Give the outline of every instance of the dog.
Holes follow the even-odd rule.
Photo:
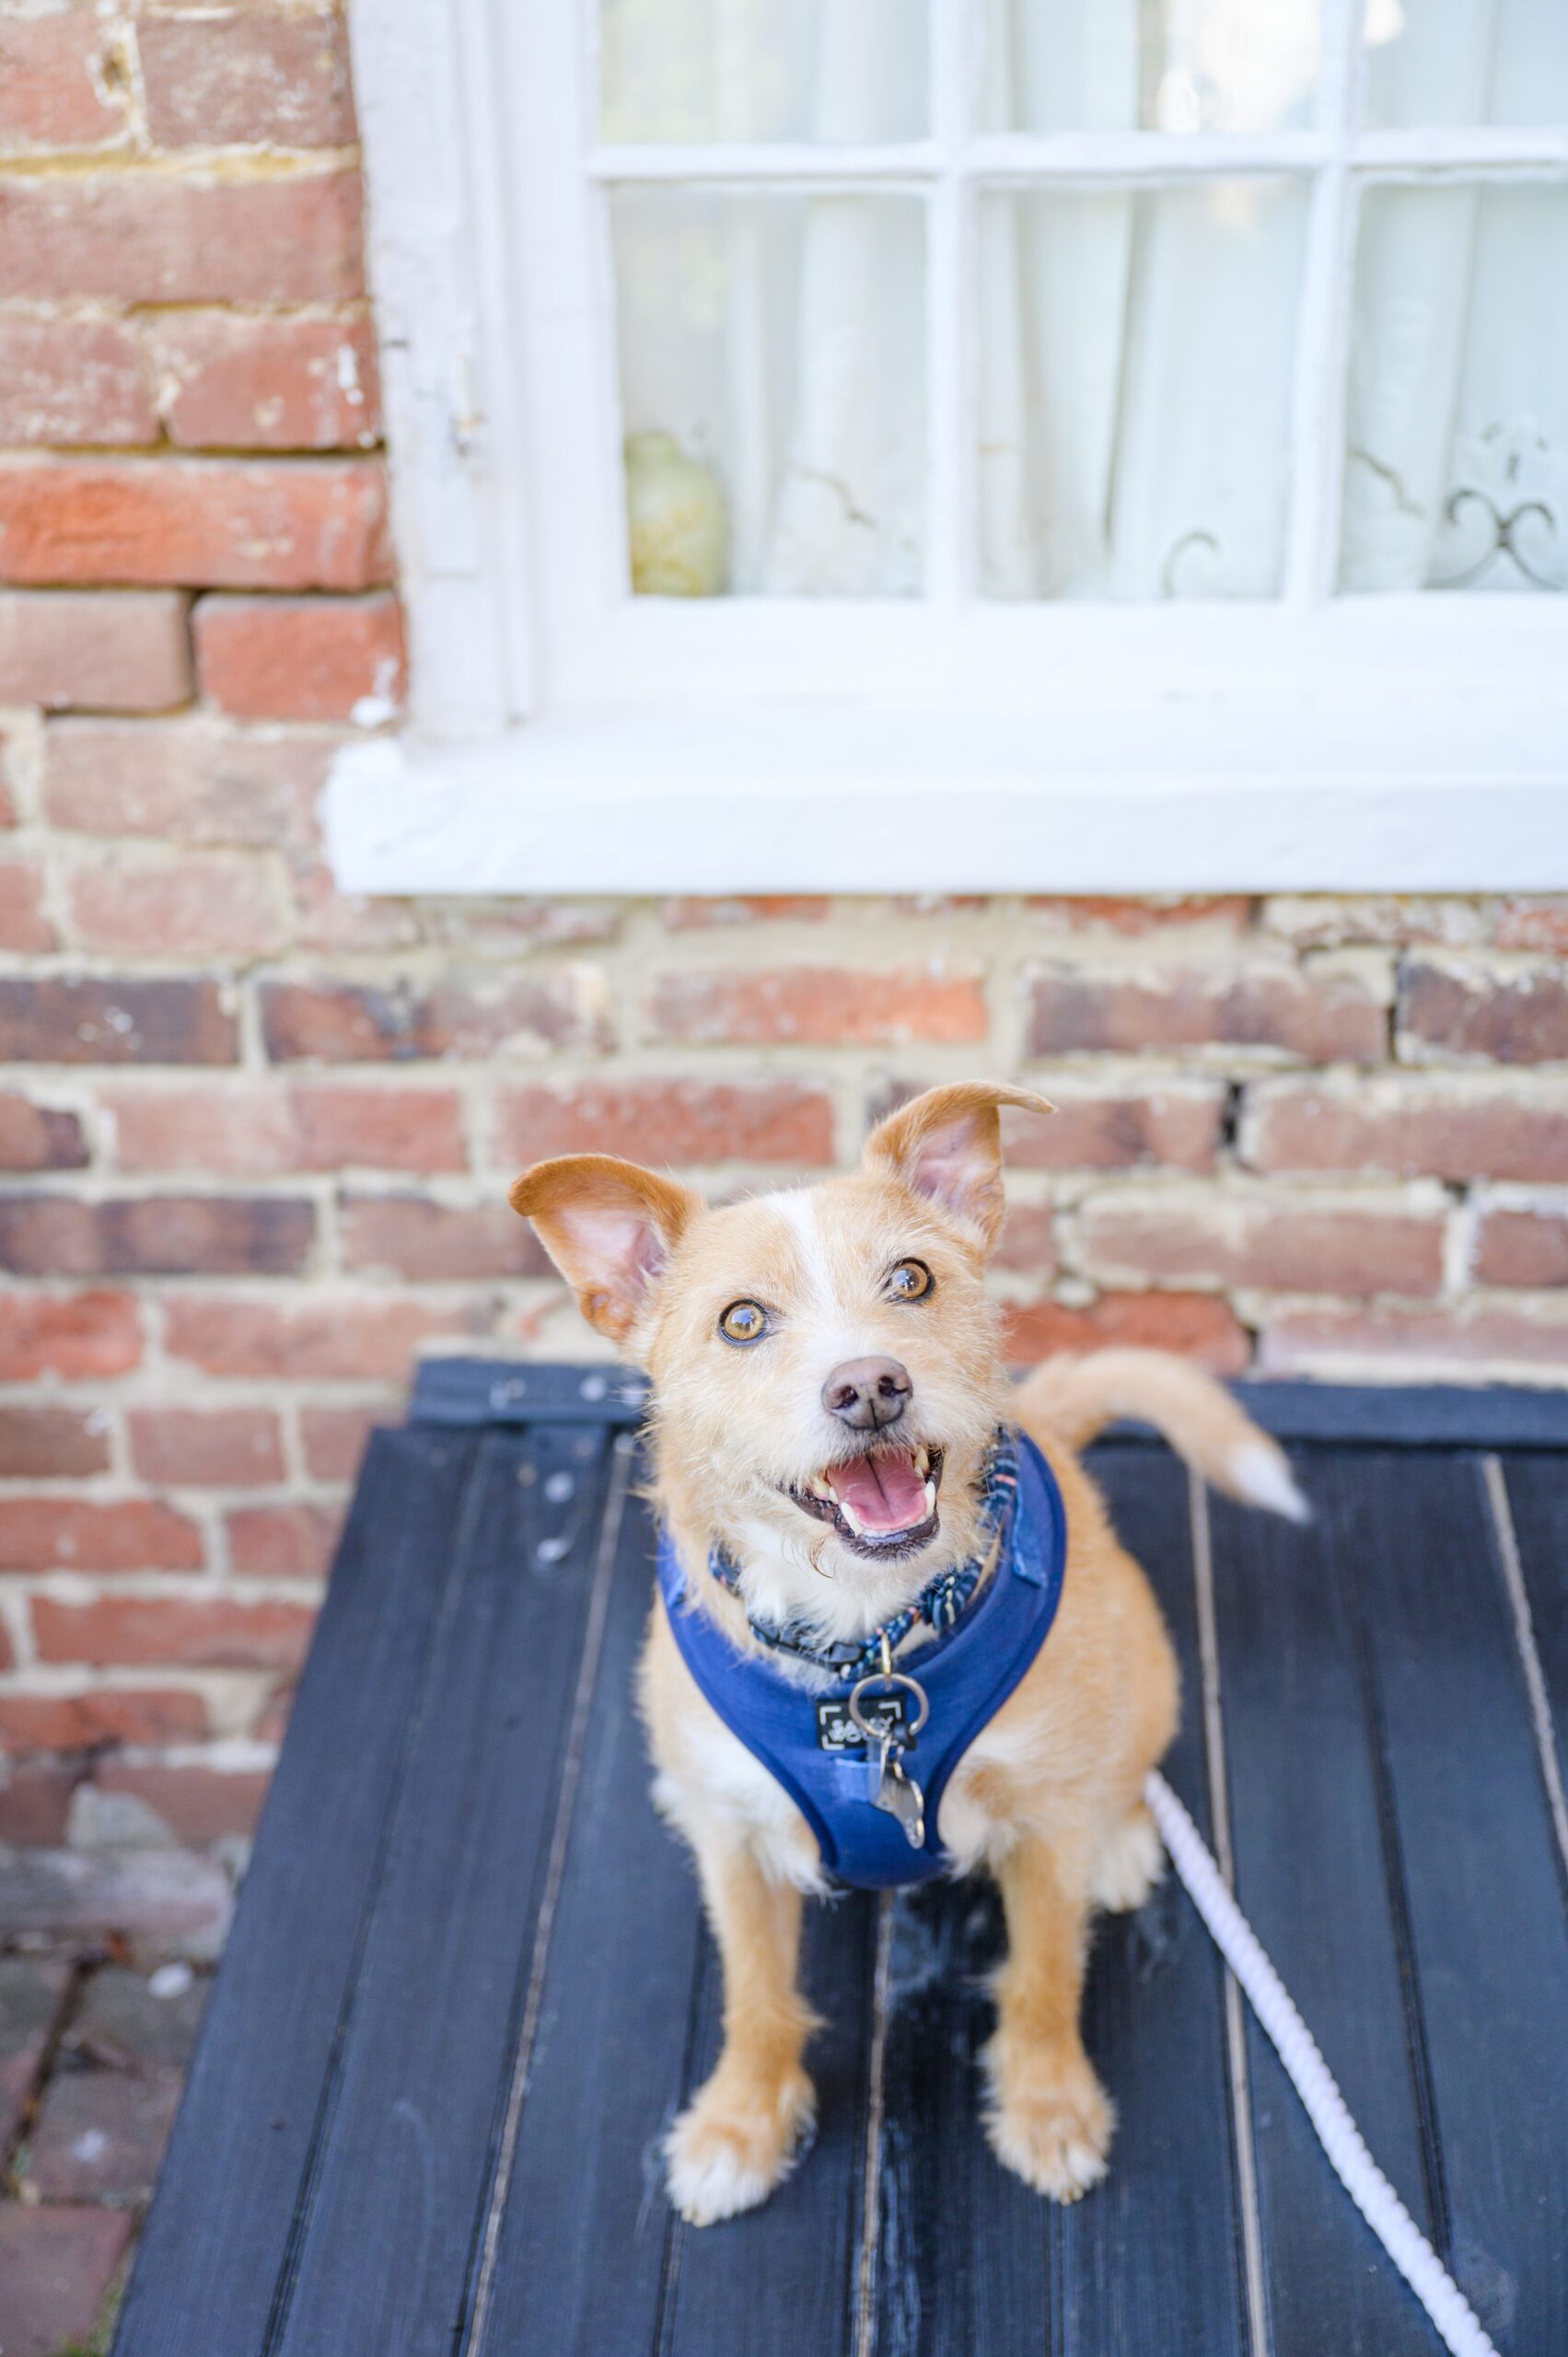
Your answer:
[[[1179,1722],[1177,1662],[1147,1579],[1118,1542],[1077,1452],[1116,1415],[1150,1421],[1202,1476],[1235,1495],[1299,1520],[1306,1511],[1283,1456],[1215,1382],[1176,1358],[1132,1348],[1049,1361],[1015,1387],[983,1273],[1003,1219],[1000,1109],[1047,1116],[1046,1099],[1011,1085],[974,1082],[933,1088],[879,1123],[854,1174],[713,1207],[676,1179],[600,1154],[559,1156],[527,1170],[512,1190],[593,1326],[651,1376],[652,1494],[662,1520],[661,1578],[639,1672],[658,1808],[691,1849],[724,1969],[724,2042],[716,2068],[669,2131],[665,2156],[673,2206],[700,2225],[760,2204],[786,2175],[814,2120],[805,2050],[817,2023],[796,1987],[803,1899],[831,1893],[834,1834],[879,1882],[986,1872],[1001,1886],[1008,1953],[994,1982],[997,2025],[983,2055],[986,2132],[1000,2161],[1051,2200],[1073,2202],[1105,2176],[1115,2115],[1081,2044],[1078,2013],[1093,1912],[1136,1908],[1163,1872],[1161,1843],[1140,1795]],[[966,1734],[935,1804],[921,1784],[933,1736],[917,1732],[944,1660],[962,1656],[984,1721]],[[745,1697],[835,1757],[771,1751],[737,1697]]]

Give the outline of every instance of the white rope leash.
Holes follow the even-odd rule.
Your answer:
[[[1307,2025],[1233,1897],[1191,1817],[1162,1776],[1151,1771],[1144,1793],[1178,1874],[1276,2049],[1340,2180],[1423,2305],[1453,2357],[1499,2357],[1499,2353],[1449,2273],[1373,2158]]]

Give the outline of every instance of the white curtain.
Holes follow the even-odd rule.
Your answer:
[[[1342,578],[1348,590],[1390,592],[1447,586],[1504,590],[1568,587],[1568,196],[1559,184],[1390,188],[1367,192],[1361,223],[1347,429]],[[1374,120],[1399,124],[1539,120],[1539,110],[1568,96],[1568,11],[1555,0],[1448,0],[1441,11],[1407,3],[1408,21],[1396,10],[1388,41],[1375,51],[1368,88]]]
[[[1301,180],[1260,175],[1138,192],[1080,186],[983,194],[977,214],[977,572],[984,593],[1005,598],[1268,598],[1281,586],[1290,475],[1293,370],[1307,198]],[[926,458],[923,225],[910,196],[621,191],[613,203],[627,429],[671,432],[718,477],[730,515],[732,589],[825,595],[911,596],[921,588]],[[1382,187],[1367,192],[1356,268],[1342,576],[1349,588],[1568,586],[1568,194],[1558,185]],[[925,131],[925,12],[917,0],[602,0],[604,129],[612,137],[844,142],[910,138]],[[1260,132],[1312,122],[1318,64],[1318,0],[978,0],[986,31],[981,119],[989,129]],[[1368,119],[1393,123],[1541,120],[1568,90],[1568,0],[1369,0]]]

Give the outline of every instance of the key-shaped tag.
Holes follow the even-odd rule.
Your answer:
[[[897,1817],[912,1848],[919,1851],[924,1844],[924,1802],[922,1788],[905,1771],[898,1746],[886,1736],[881,1741],[877,1786],[873,1796],[876,1806]]]

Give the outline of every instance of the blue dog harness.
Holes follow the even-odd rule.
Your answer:
[[[740,1652],[706,1612],[693,1608],[669,1532],[659,1532],[658,1580],[666,1613],[679,1650],[702,1692],[724,1722],[789,1794],[817,1835],[824,1865],[839,1882],[856,1887],[879,1888],[919,1884],[945,1871],[951,1863],[936,1836],[941,1794],[965,1752],[1021,1681],[1051,1630],[1060,1599],[1068,1536],[1063,1500],[1050,1465],[1027,1435],[1018,1434],[1016,1490],[1000,1531],[996,1569],[956,1621],[912,1655],[892,1658],[890,1645],[846,1690],[815,1691],[784,1675],[763,1655]]]

